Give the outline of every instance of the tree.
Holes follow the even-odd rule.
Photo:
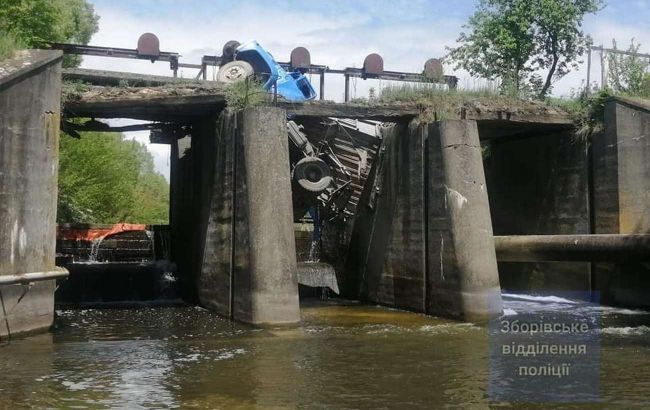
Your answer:
[[[97,32],[99,17],[95,14],[93,6],[84,0],[3,0],[0,9],[0,37],[11,37],[14,42],[25,47],[37,47],[44,41],[58,42],[67,42],[85,44],[89,42],[93,34]],[[79,56],[66,56],[63,66],[77,66],[81,61]]]
[[[58,222],[108,223],[125,222],[160,224],[168,222],[169,187],[163,176],[155,172],[152,158],[145,146],[135,141],[124,140],[121,134],[111,133],[88,132],[82,134],[82,139],[75,139],[62,133],[60,140]]]
[[[650,58],[639,56],[639,50],[641,46],[632,39],[630,45],[627,50],[627,54],[612,53],[608,55],[607,67],[609,72],[608,83],[613,92],[619,94],[627,94],[633,96],[646,97],[650,97]],[[614,50],[617,50],[617,44],[615,40],[612,40]]]
[[[578,60],[590,44],[590,39],[580,29],[584,15],[598,11],[601,5],[601,0],[480,0],[477,10],[464,27],[470,30],[469,33],[462,32],[457,40],[461,45],[452,51],[450,56],[457,64],[457,68],[462,68],[475,75],[491,80],[500,80],[503,92],[512,92],[518,94],[532,94],[540,98],[546,97],[550,91],[554,82],[568,73],[571,67],[580,64]],[[539,75],[545,71],[545,76]]]

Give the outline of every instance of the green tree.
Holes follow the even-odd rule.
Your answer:
[[[160,224],[168,222],[169,187],[165,179],[154,170],[153,159],[145,146],[135,141],[124,140],[121,134],[90,132],[82,134],[82,139],[75,139],[66,135],[61,135],[59,159],[59,187],[58,218],[60,222],[114,223],[118,222],[153,223]]]
[[[464,28],[469,29],[468,33],[462,32],[458,39],[460,46],[451,51],[450,57],[457,63],[457,68],[466,69],[471,74],[491,80],[500,80],[503,92],[534,95],[540,98],[546,97],[550,91],[554,82],[568,73],[571,67],[579,63],[579,59],[590,44],[590,38],[580,30],[584,16],[589,13],[595,13],[601,6],[601,0],[480,0],[478,7]]]
[[[95,12],[93,6],[84,0],[3,0],[0,9],[0,37],[12,38],[12,41],[25,47],[37,47],[43,41],[59,42],[67,42],[85,44],[89,42],[93,34],[97,32],[99,18]],[[66,56],[64,66],[77,66],[81,61],[79,56]]]
[[[639,50],[641,46],[632,39],[626,54],[611,53],[608,56],[607,66],[609,74],[608,79],[609,86],[614,93],[650,98],[650,58],[639,56]],[[613,49],[617,50],[617,43],[612,39]]]

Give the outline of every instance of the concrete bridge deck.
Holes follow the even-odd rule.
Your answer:
[[[105,71],[75,69],[66,71],[65,78],[86,83],[91,85],[76,85],[65,94],[64,107],[68,117],[105,118],[128,118],[157,121],[190,120],[210,114],[216,114],[225,108],[225,87],[221,84],[211,81],[182,80],[177,78]],[[532,129],[528,125],[535,124],[536,131],[561,130],[572,128],[574,123],[570,115],[560,109],[541,103],[521,101],[504,102],[485,97],[448,98],[441,94],[441,103],[436,107],[415,103],[379,103],[363,104],[316,101],[301,104],[277,103],[290,115],[301,117],[336,117],[358,119],[391,121],[424,115],[435,117],[437,109],[439,118],[479,121],[484,129],[499,128],[501,136],[505,126],[512,134]]]

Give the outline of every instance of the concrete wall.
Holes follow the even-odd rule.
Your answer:
[[[484,163],[494,231],[495,235],[566,234],[590,234],[588,143],[569,132],[562,132],[540,136],[511,138],[499,137],[482,142],[486,150]],[[507,291],[524,292],[565,291],[590,291],[590,264],[581,262],[546,262],[542,263],[498,263],[502,289]]]
[[[360,256],[348,265],[348,274],[358,280],[360,298],[377,303],[404,309],[471,321],[482,320],[501,313],[500,289],[492,236],[492,230],[476,123],[472,121],[446,121],[441,123],[420,125],[414,122],[407,127],[402,125],[386,131],[368,203],[359,217],[353,238],[353,246]]]
[[[0,62],[0,275],[6,275],[50,271],[55,268],[55,231],[56,213],[61,80],[61,51],[31,50],[19,53],[15,58]],[[55,282],[51,280],[28,285],[12,285],[0,286],[0,292],[8,317],[9,329],[7,329],[4,312],[0,310],[0,336],[34,331],[47,328],[52,324]]]
[[[650,233],[650,157],[650,104],[618,99],[607,102],[605,112],[605,131],[594,137],[594,199],[595,211],[594,220],[597,233],[646,234]],[[612,264],[600,263],[594,264],[594,288],[601,292],[601,300],[608,304],[636,307],[650,307],[650,299],[646,296],[650,290],[650,263],[631,263],[624,264]]]
[[[193,291],[200,304],[233,319],[254,324],[272,324],[293,323],[299,321],[298,292],[289,167],[285,110],[267,107],[248,110],[239,114],[224,113],[218,120],[207,119],[193,127],[192,146],[183,159],[172,159],[172,174],[178,168],[179,174],[172,179],[172,239],[175,257],[185,281]],[[192,184],[191,191],[180,186]]]

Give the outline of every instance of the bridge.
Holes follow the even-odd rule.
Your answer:
[[[302,104],[271,103],[237,112],[228,111],[223,87],[216,83],[131,74],[78,70],[62,73],[60,51],[30,51],[3,65],[0,78],[3,111],[0,221],[0,287],[5,305],[18,307],[4,317],[15,333],[49,326],[56,278],[64,275],[54,264],[57,143],[60,122],[66,132],[127,130],[97,120],[130,117],[144,122],[127,129],[150,129],[152,142],[171,145],[170,257],[185,280],[184,298],[233,319],[254,324],[294,323],[300,319],[294,222],[298,191],[289,169],[293,149],[288,139],[287,118],[295,122],[314,147],[327,142],[339,164],[333,167],[333,184],[324,202],[321,258],[334,267],[343,297],[467,321],[480,321],[501,314],[501,289],[562,289],[601,292],[603,302],[629,306],[646,306],[647,275],[629,273],[645,271],[650,219],[645,196],[649,170],[645,158],[650,112],[643,102],[617,99],[607,102],[604,132],[586,140],[576,139],[573,119],[564,111],[541,103],[488,101],[472,97],[428,106],[413,104],[343,104],[320,101]],[[89,84],[66,95],[61,105],[61,81],[65,74]],[[68,122],[74,118],[93,118],[82,124]]]

